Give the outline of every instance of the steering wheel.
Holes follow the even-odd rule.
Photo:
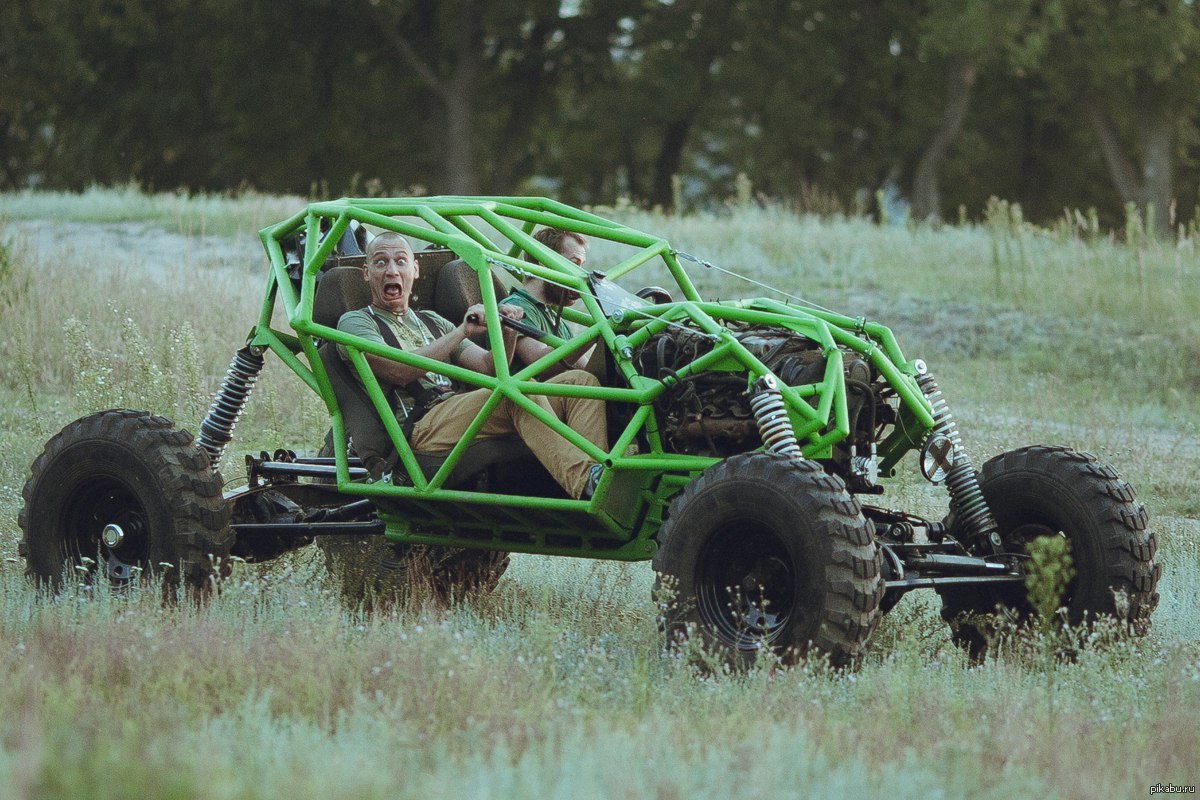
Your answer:
[[[514,320],[506,316],[500,315],[501,324],[510,328],[522,334],[540,341],[546,339],[548,334],[540,329],[525,322]],[[472,322],[478,322],[477,315],[468,316],[468,320]]]
[[[514,320],[505,316],[500,317],[501,324],[510,328],[520,333],[539,341],[544,340],[547,336],[546,332],[534,326],[522,321]]]

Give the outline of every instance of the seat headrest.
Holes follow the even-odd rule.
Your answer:
[[[433,308],[439,315],[454,323],[460,322],[471,305],[482,302],[482,297],[478,277],[474,270],[464,260],[455,260],[443,266],[439,272],[434,294]],[[492,270],[491,275],[497,298],[503,298],[509,292]]]
[[[434,304],[434,295],[439,273],[443,266],[457,258],[454,252],[450,249],[431,247],[416,252],[414,256],[419,270],[418,276],[414,282],[410,302],[413,307],[419,309],[431,309]]]
[[[348,311],[366,307],[371,301],[371,292],[368,283],[364,280],[362,269],[351,267],[334,267],[324,271],[316,287],[313,310],[313,322],[336,329],[340,317]]]

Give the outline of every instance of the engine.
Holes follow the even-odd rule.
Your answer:
[[[656,402],[657,418],[666,448],[675,453],[724,457],[762,447],[758,425],[752,411],[746,373],[710,370],[680,376],[680,370],[712,350],[713,339],[696,330],[675,326],[653,337],[634,354],[641,374],[674,384]],[[851,436],[835,448],[833,469],[845,475],[851,470],[854,454],[868,453],[881,426],[894,420],[894,408],[888,401],[886,387],[867,361],[852,350],[842,350]],[[827,361],[818,343],[792,331],[772,327],[731,325],[731,331],[741,344],[772,371],[779,380],[792,387],[822,381]],[[815,407],[820,399],[815,395],[808,401]]]

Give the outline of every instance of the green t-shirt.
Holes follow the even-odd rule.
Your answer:
[[[403,315],[369,306],[342,314],[337,326],[340,331],[378,344],[388,344],[379,330],[376,319],[382,319],[396,337],[402,350],[409,351],[418,349],[453,331],[454,325],[434,312],[425,311],[420,314],[432,322],[437,335],[433,335],[411,307]],[[402,387],[392,387],[391,391],[393,407],[399,419],[405,419],[415,404],[413,396]],[[444,376],[429,372],[418,380],[426,390],[448,391],[452,382]],[[339,356],[354,370],[344,346],[338,345]],[[451,363],[455,361],[468,342],[464,340],[452,354]]]
[[[502,300],[500,304],[507,304],[521,308],[524,312],[523,321],[546,333],[556,336],[562,339],[571,339],[572,335],[565,321],[559,315],[557,327],[554,323],[556,315],[547,305],[541,302],[520,288],[515,288],[513,292]]]

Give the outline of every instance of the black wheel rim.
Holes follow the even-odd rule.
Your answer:
[[[791,557],[783,541],[772,531],[760,525],[746,521],[734,521],[716,530],[710,539],[704,555],[697,565],[696,592],[699,617],[723,643],[741,650],[756,650],[777,640],[789,626],[796,611],[797,597],[797,577]]]
[[[148,567],[150,538],[149,522],[145,505],[125,483],[117,478],[105,476],[93,478],[80,484],[72,493],[63,509],[61,521],[67,557],[73,565],[83,565],[82,574],[86,583],[93,584],[100,578],[115,586],[125,586],[137,577],[138,573]]]

